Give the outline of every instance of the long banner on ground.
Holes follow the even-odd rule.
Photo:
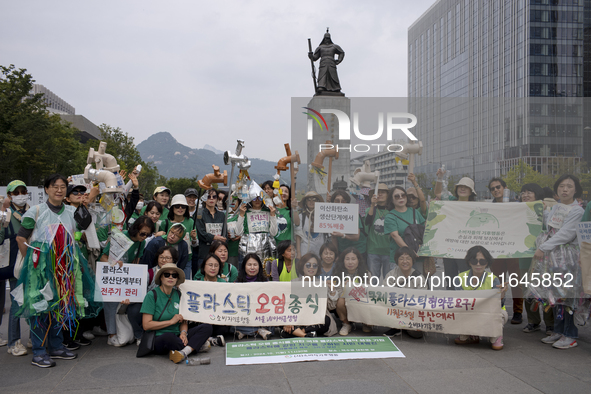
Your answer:
[[[509,258],[532,257],[536,249],[535,240],[542,230],[543,210],[543,205],[541,201],[522,203],[459,202],[455,201],[432,201],[430,205],[424,233],[423,244],[419,251],[419,256],[427,256],[463,259],[468,249],[477,245],[485,247],[491,254],[493,258]]]
[[[460,291],[435,291],[394,288],[361,286],[359,287],[346,287],[344,293],[348,317],[350,321],[395,328],[451,334],[458,334],[494,337],[502,335],[502,326],[500,290]]]
[[[226,365],[266,364],[277,363],[288,363],[304,361],[342,360],[351,359],[386,358],[401,358],[405,357],[390,339],[385,337],[348,337],[344,338],[296,338],[264,341],[242,342],[234,342],[226,346]]]
[[[188,280],[179,286],[182,293],[180,308],[180,314],[187,320],[211,324],[258,327],[263,326],[305,325],[324,324],[327,305],[326,288],[303,288],[299,282],[286,282],[224,283],[197,281]]]

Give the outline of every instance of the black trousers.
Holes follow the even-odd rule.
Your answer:
[[[156,337],[154,344],[154,354],[166,354],[172,350],[182,350],[185,346],[179,336],[173,333],[165,333]],[[196,351],[198,351],[212,334],[212,326],[208,324],[201,324],[188,330],[188,345]]]

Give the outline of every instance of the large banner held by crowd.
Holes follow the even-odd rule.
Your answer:
[[[542,230],[543,212],[543,205],[541,201],[522,203],[459,202],[455,201],[433,201],[430,205],[426,223],[423,244],[419,251],[419,256],[427,256],[463,259],[468,249],[477,245],[485,247],[491,254],[493,258],[509,258],[532,257],[536,249],[535,240]]]
[[[345,300],[347,308],[348,320],[356,322],[361,322],[371,325],[448,334],[458,334],[494,337],[502,335],[502,326],[500,290],[460,291],[433,291],[398,288],[370,287],[345,287]]]
[[[179,286],[182,293],[180,308],[180,314],[189,321],[223,325],[259,327],[264,326],[305,325],[324,324],[327,305],[326,288],[312,289],[300,287],[302,285],[289,282],[270,282],[236,283],[232,284],[189,280]]]

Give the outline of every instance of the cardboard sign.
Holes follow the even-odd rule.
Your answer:
[[[314,210],[314,227],[313,231],[317,233],[326,233],[339,232],[345,234],[358,234],[359,228],[359,204],[324,203],[316,202]]]
[[[95,293],[95,298],[107,302],[120,302],[128,299],[132,302],[143,302],[145,297],[148,283],[147,266],[138,264],[123,264],[123,267],[115,266],[111,266],[106,262],[97,262]]]

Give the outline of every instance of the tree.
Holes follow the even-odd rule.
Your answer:
[[[537,184],[541,187],[552,186],[554,182],[553,177],[549,175],[545,175],[541,174],[535,170],[532,167],[521,160],[519,160],[518,164],[510,169],[503,179],[506,183],[509,189],[515,192],[520,192],[522,186],[529,183],[533,183]]]
[[[200,188],[198,184],[199,179],[197,175],[191,178],[168,178],[166,182],[167,187],[171,190],[172,195],[179,194],[184,194],[185,190],[189,188],[193,188],[199,190]]]

